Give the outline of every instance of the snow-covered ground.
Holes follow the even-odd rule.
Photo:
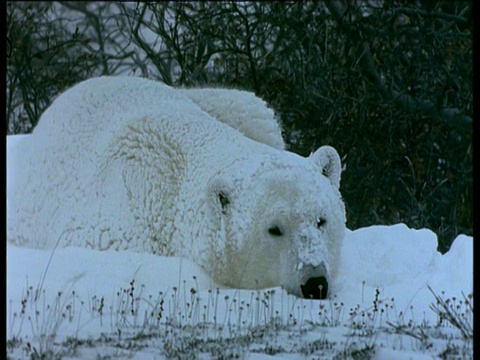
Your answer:
[[[104,252],[75,248],[58,248],[54,252],[7,246],[7,352],[13,358],[27,358],[36,352],[66,358],[108,358],[160,359],[173,357],[206,359],[239,357],[248,359],[345,358],[402,359],[473,358],[473,339],[468,339],[473,323],[473,237],[459,236],[445,255],[436,252],[437,238],[430,230],[413,230],[402,224],[391,226],[374,226],[347,232],[341,258],[341,274],[332,286],[330,299],[321,301],[295,298],[279,288],[257,291],[220,288],[197,266],[190,260],[129,252]],[[446,319],[441,319],[438,313],[448,310],[453,312],[465,334]],[[443,301],[437,302],[434,293]]]
[[[347,232],[342,251],[339,277],[330,286],[330,295],[328,300],[309,300],[297,298],[278,288],[259,291],[220,288],[191,260],[130,252],[105,252],[76,248],[58,248],[54,251],[38,250],[7,245],[7,354],[13,359],[44,355],[48,358],[134,358],[138,359],[191,358],[236,358],[256,359],[337,358],[410,359],[453,358],[464,359],[473,358],[473,238],[462,235],[457,237],[448,252],[442,256],[437,250],[437,236],[428,229],[415,230],[399,224],[392,226],[374,226]],[[7,168],[7,190],[15,179]],[[9,148],[22,141],[29,136],[17,136]],[[7,166],[14,162],[9,150]]]

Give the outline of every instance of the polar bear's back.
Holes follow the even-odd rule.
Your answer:
[[[213,118],[239,131],[248,138],[281,150],[286,149],[279,123],[274,113],[265,102],[250,92],[231,89],[212,88],[174,89],[160,82],[136,77],[100,77],[87,80],[75,86],[59,96],[43,115],[34,132],[45,138],[55,139],[59,136],[66,136],[70,134],[83,144],[93,142],[96,148],[101,148],[101,143],[115,137],[117,132],[132,119],[137,120],[143,115],[155,115],[161,113],[167,117],[176,117],[180,111],[187,114],[189,106],[192,114],[198,114],[198,107]],[[190,104],[185,97],[192,101]]]
[[[60,95],[44,113],[33,133],[35,135],[54,138],[67,136],[71,135],[76,138],[94,139],[96,134],[105,139],[105,134],[114,133],[124,125],[131,121],[135,121],[145,115],[158,114],[160,108],[162,113],[174,113],[175,101],[183,108],[186,106],[184,97],[178,94],[169,87],[161,83],[136,77],[100,77],[87,80],[77,85]],[[165,106],[166,102],[170,106]]]

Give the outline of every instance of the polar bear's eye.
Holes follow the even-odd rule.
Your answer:
[[[223,192],[219,192],[218,196],[222,209],[225,209],[226,207],[230,202],[228,198]]]
[[[319,228],[324,227],[322,226],[326,223],[326,219],[322,217],[318,218],[316,225],[318,229]]]
[[[283,233],[279,227],[277,226],[273,226],[268,229],[269,234],[273,236],[277,236],[278,237],[283,235]]]

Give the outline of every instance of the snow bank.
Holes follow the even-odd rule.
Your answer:
[[[378,298],[395,306],[397,313],[402,311],[407,321],[411,317],[435,321],[437,316],[428,308],[435,298],[426,286],[430,286],[439,296],[444,291],[444,297],[457,296],[460,300],[462,292],[466,295],[473,292],[473,238],[461,234],[453,243],[450,251],[443,255],[436,251],[436,235],[428,230],[413,230],[402,224],[391,226],[374,226],[347,232],[341,255],[340,275],[332,290],[331,300],[344,303],[346,309],[357,305],[371,306],[375,298],[376,290],[380,292]],[[25,290],[27,283],[35,288],[40,284],[45,273],[43,287],[51,294],[75,287],[77,294],[109,296],[117,289],[126,287],[134,278],[137,285],[144,285],[146,293],[156,294],[160,291],[166,292],[175,287],[194,288],[201,292],[214,289],[218,287],[198,265],[186,259],[117,251],[106,252],[76,248],[56,249],[48,266],[51,251],[17,247],[9,244],[7,248],[7,298],[18,304]],[[232,295],[250,297],[250,290],[229,290]],[[298,300],[278,289],[279,293],[293,301],[313,302],[308,300]]]
[[[347,232],[341,257],[341,274],[337,284],[337,299],[343,301],[350,306],[357,304],[373,304],[376,296],[386,305],[394,306],[398,314],[402,313],[407,323],[409,319],[422,319],[433,322],[437,319],[428,306],[436,301],[428,286],[438,295],[463,299],[462,292],[466,295],[473,292],[473,238],[461,234],[456,238],[449,252],[443,255],[437,251],[437,236],[428,229],[414,230],[403,224],[391,226],[374,226]]]
[[[298,355],[277,353],[274,358],[292,358],[299,355],[297,343],[335,345],[339,352],[348,344],[362,348],[362,343],[375,344],[374,359],[394,358],[403,359],[430,357],[456,344],[463,346],[458,334],[452,327],[440,330],[430,327],[438,324],[438,317],[429,307],[436,301],[428,286],[444,299],[456,295],[459,300],[473,291],[473,238],[461,235],[454,242],[450,251],[443,256],[436,251],[435,235],[430,230],[414,230],[399,224],[392,226],[374,226],[348,232],[342,250],[340,275],[329,300],[309,300],[296,298],[279,288],[268,289],[264,292],[233,289],[221,289],[194,263],[185,259],[127,252],[103,251],[75,248],[58,248],[54,252],[7,245],[7,339],[20,338],[37,346],[48,347],[42,334],[53,335],[57,345],[68,337],[94,340],[91,345],[80,346],[78,356],[93,357],[103,353],[118,356],[117,347],[121,343],[119,331],[130,333],[124,337],[128,347],[135,343],[134,338],[152,326],[156,341],[138,336],[140,346],[130,351],[128,356],[164,356],[166,341],[180,349],[191,339],[190,330],[196,329],[199,337],[223,339],[219,326],[237,329],[237,341],[259,326],[275,327],[277,316],[283,324],[272,338],[266,336],[266,348],[280,347]],[[418,332],[418,326],[425,326],[431,336],[439,333],[424,343],[407,336],[394,334],[385,321],[395,324],[415,324],[409,330]],[[252,352],[246,358],[267,358],[260,353]],[[163,313],[162,326],[156,325],[158,313]],[[373,312],[376,303],[383,312]],[[34,302],[34,295],[38,289],[39,301]],[[103,348],[106,338],[111,350]],[[132,308],[137,309],[136,315],[129,315]],[[447,341],[445,333],[455,336]],[[433,341],[433,348],[424,347]]]

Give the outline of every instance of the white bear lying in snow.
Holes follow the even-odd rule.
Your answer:
[[[22,140],[8,159],[14,181],[9,185],[7,225],[9,242],[39,248],[53,248],[57,246],[77,246],[105,250],[110,249],[142,251],[164,255],[184,256],[197,262],[218,282],[227,286],[252,289],[279,286],[298,296],[326,298],[329,280],[336,274],[345,226],[345,213],[339,190],[341,166],[337,152],[332,147],[322,147],[307,158],[285,151],[278,124],[264,102],[249,93],[232,90],[198,89],[173,89],[161,83],[134,77],[100,77],[83,82],[58,97],[42,116],[32,135]]]

